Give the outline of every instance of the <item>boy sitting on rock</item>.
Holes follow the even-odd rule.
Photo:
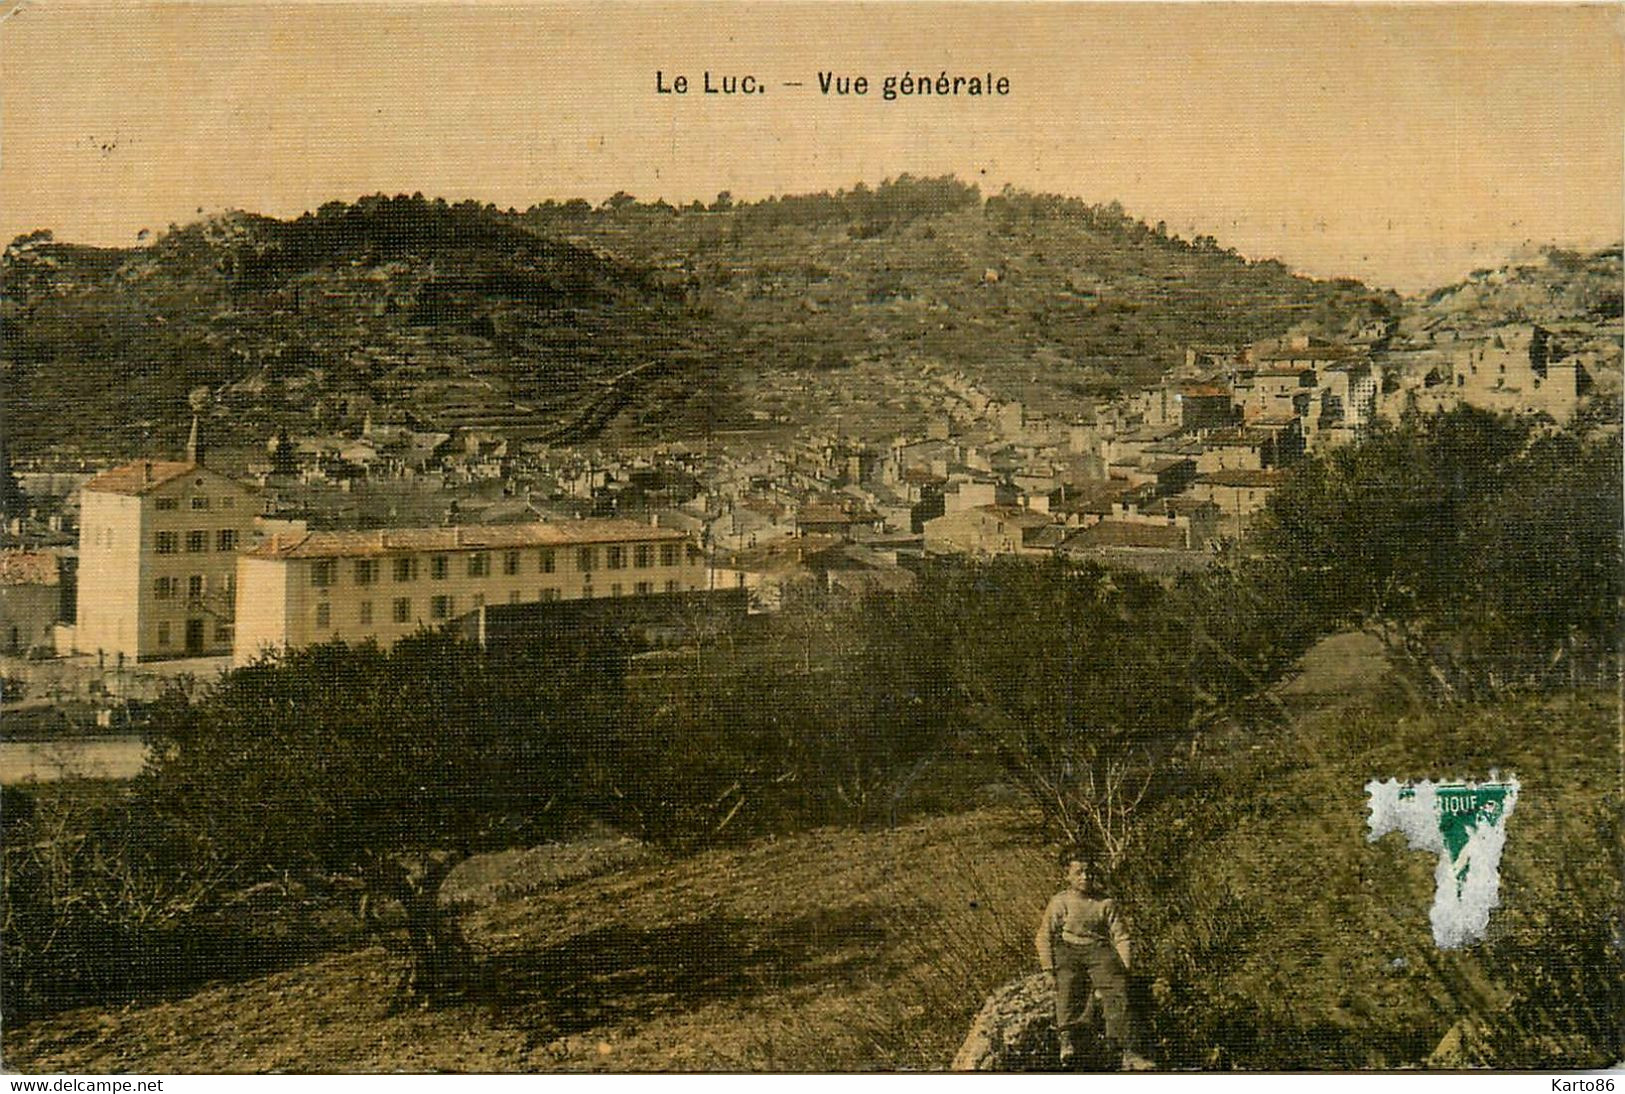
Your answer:
[[[1056,1020],[1062,1065],[1070,1063],[1077,1050],[1077,1029],[1085,1021],[1085,1010],[1092,992],[1098,995],[1104,1012],[1106,1039],[1121,1055],[1122,1070],[1148,1070],[1154,1065],[1136,1051],[1137,1037],[1128,1003],[1128,970],[1131,955],[1129,934],[1114,902],[1092,887],[1088,864],[1080,855],[1065,855],[1067,888],[1049,900],[1035,940],[1041,966],[1054,977]]]

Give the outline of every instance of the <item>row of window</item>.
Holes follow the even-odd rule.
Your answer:
[[[231,645],[233,637],[233,626],[229,623],[217,621],[214,626],[214,640],[217,645]],[[157,644],[161,647],[169,647],[172,643],[172,635],[171,624],[167,622],[161,622],[157,624],[156,633]]]
[[[452,619],[457,613],[456,597],[448,595],[439,595],[429,598],[428,615],[431,620],[444,621]],[[412,597],[402,597],[391,600],[391,621],[396,624],[409,624],[415,620]],[[332,627],[332,603],[323,601],[315,605],[315,625],[319,630]],[[362,601],[356,605],[356,624],[365,626],[374,623],[374,602]],[[644,581],[635,583],[633,595],[646,596],[654,594],[654,582]],[[537,600],[544,602],[561,600],[560,589],[540,589]],[[477,610],[485,605],[485,596],[476,593],[467,610]],[[681,592],[680,582],[674,579],[664,583],[667,594]],[[509,604],[523,603],[523,593],[516,590],[509,594]],[[624,596],[621,584],[612,584],[609,596],[616,597]],[[592,596],[589,588],[585,595]]]
[[[181,541],[179,531],[159,531],[155,533],[154,550],[157,555],[177,554]],[[236,551],[240,543],[240,532],[236,529],[217,529],[213,536],[214,550],[220,552]],[[187,553],[204,553],[210,550],[211,537],[209,530],[192,530],[185,533],[185,548]]]
[[[154,508],[159,511],[173,511],[179,509],[179,499],[174,497],[160,497],[155,499]],[[194,510],[207,510],[211,508],[211,497],[207,495],[193,495],[190,499],[190,508]],[[228,495],[218,498],[219,508],[228,509],[235,507],[236,498]]]
[[[171,576],[162,576],[154,579],[154,599],[159,600],[171,600],[180,595],[181,583],[180,578]],[[186,594],[188,598],[198,598],[204,595],[206,587],[204,575],[189,575],[186,579]],[[229,596],[235,592],[235,574],[228,574],[223,577],[220,591]]]
[[[661,566],[676,566],[681,561],[681,547],[677,542],[657,544],[614,545],[604,548],[605,569],[613,570],[632,568],[645,569],[655,566],[657,557]],[[355,559],[351,571],[353,583],[359,586],[376,585],[381,580],[382,559]],[[322,589],[337,584],[339,572],[338,560],[318,560],[310,564],[310,584]],[[463,569],[466,576],[474,578],[491,576],[493,552],[477,551],[464,555]],[[420,557],[402,556],[391,560],[392,578],[397,583],[415,581],[420,575]],[[451,554],[428,555],[429,577],[435,581],[450,578],[453,563]],[[598,547],[581,547],[576,550],[576,569],[584,574],[598,569]],[[546,548],[535,553],[535,570],[542,573],[556,573],[558,558],[555,549]],[[515,550],[501,553],[502,573],[507,576],[518,575],[524,565],[523,552]]]

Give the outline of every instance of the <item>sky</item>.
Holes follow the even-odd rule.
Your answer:
[[[47,227],[63,240],[115,246],[228,207],[286,217],[372,192],[414,193],[521,208],[548,198],[600,200],[617,191],[680,202],[846,188],[899,175],[954,174],[993,194],[1006,185],[1111,202],[1182,235],[1207,234],[1251,257],[1278,257],[1299,271],[1418,291],[1549,242],[1595,248],[1625,235],[1625,16],[1617,6],[950,3],[519,4],[486,2],[105,4],[81,0],[0,0],[0,231],[5,238]],[[1008,76],[1009,95],[881,98],[879,80],[908,73]],[[704,72],[754,76],[768,88],[759,95],[704,95]],[[868,76],[869,96],[821,95],[818,72]],[[690,78],[689,95],[658,94],[656,73]]]

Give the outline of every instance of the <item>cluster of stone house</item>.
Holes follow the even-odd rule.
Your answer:
[[[1382,383],[1378,400],[1378,415],[1393,419],[1412,408],[1427,413],[1465,404],[1496,412],[1545,415],[1561,425],[1569,422],[1594,385],[1590,366],[1598,363],[1582,348],[1597,335],[1592,329],[1553,330],[1533,323],[1500,324],[1478,329],[1442,317],[1408,332],[1384,347]]]
[[[272,438],[246,486],[205,466],[199,450],[178,461],[136,461],[78,484],[78,572],[49,585],[42,563],[0,563],[0,644],[14,651],[47,647],[44,604],[77,597],[77,619],[56,646],[134,658],[236,655],[334,637],[388,642],[420,626],[438,625],[490,605],[741,588],[770,608],[791,588],[863,590],[906,586],[908,559],[926,554],[1066,555],[1170,573],[1207,564],[1216,545],[1243,532],[1305,453],[1355,440],[1379,418],[1463,403],[1569,419],[1591,383],[1584,362],[1563,349],[1563,337],[1529,323],[1469,332],[1418,349],[1383,326],[1346,343],[1299,335],[1242,346],[1195,345],[1162,383],[1063,421],[993,397],[960,375],[927,368],[909,381],[938,408],[919,433],[874,444],[835,434],[808,434],[782,448],[674,445],[641,454],[585,453],[470,431],[455,436],[369,421],[358,438]],[[418,479],[425,490],[495,478],[492,490],[448,503],[448,527],[312,533],[301,523],[265,519],[293,515],[285,499],[371,477]],[[67,535],[73,514],[65,510],[54,534]]]

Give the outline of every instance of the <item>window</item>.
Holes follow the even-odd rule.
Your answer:
[[[519,552],[515,551],[509,551],[504,556],[503,571],[505,575],[515,575],[519,572],[520,556]]]
[[[187,593],[188,597],[194,599],[201,598],[204,593],[204,577],[201,575],[190,575],[187,580]]]
[[[159,511],[173,511],[178,509],[178,499],[173,497],[160,497],[155,500],[155,509]]]
[[[540,572],[547,573],[551,573],[555,572],[556,564],[555,551],[551,549],[544,549],[540,551],[539,562]]]
[[[358,623],[362,625],[370,625],[373,621],[373,603],[370,601],[362,601],[358,606]]]
[[[398,583],[408,582],[416,579],[418,572],[418,560],[414,557],[399,557],[394,560],[393,566],[394,580]]]
[[[229,552],[237,550],[239,541],[239,532],[235,529],[218,529],[216,536],[216,550],[222,552]]]
[[[611,585],[610,595],[616,598],[621,597],[623,590],[622,585],[618,583],[615,583]]]
[[[186,549],[188,553],[199,553],[208,551],[208,532],[203,530],[193,530],[187,532],[186,541]]]
[[[670,566],[677,565],[679,561],[678,550],[678,545],[674,543],[662,543],[660,549],[660,562],[662,566]]]
[[[160,600],[169,600],[175,597],[177,589],[177,580],[173,577],[157,577],[154,583],[154,598]]]
[[[679,582],[675,579],[671,579],[666,582],[665,589],[666,593],[676,593],[680,591]]]
[[[156,532],[155,541],[155,554],[176,554],[178,543],[178,532]]]
[[[410,623],[412,617],[411,598],[396,598],[393,602],[393,619],[396,624]]]
[[[206,495],[194,495],[191,499],[190,503],[192,510],[206,510],[210,508],[210,498]]]
[[[485,598],[484,594],[474,594],[473,596],[472,609],[477,610],[483,607],[485,603]]]
[[[160,646],[168,646],[170,643],[170,625],[167,622],[163,623],[159,623],[157,627],[157,641]]]
[[[511,604],[517,604],[521,603],[522,595],[521,591],[518,590],[510,591],[508,603]]]
[[[311,586],[319,588],[325,588],[334,584],[336,565],[333,560],[319,560],[311,563],[310,570]]]
[[[577,556],[578,569],[584,573],[588,573],[596,569],[597,561],[596,549],[592,547],[583,547],[578,549]]]
[[[653,590],[652,583],[648,581],[641,581],[636,583],[635,588],[636,594],[640,596],[646,596],[651,594]]]
[[[634,567],[639,568],[648,568],[653,565],[653,545],[647,544],[637,544],[634,549]]]
[[[217,620],[214,631],[215,643],[222,645],[230,645],[233,638],[233,628],[232,624]]]
[[[359,559],[354,562],[354,580],[356,585],[363,586],[375,584],[378,580],[380,569],[380,562],[376,559]]]
[[[475,552],[468,555],[467,560],[467,576],[472,577],[484,577],[490,574],[490,555],[485,552]]]
[[[431,599],[430,615],[432,619],[441,620],[450,619],[453,609],[453,598],[449,596],[436,596]]]
[[[560,598],[560,589],[541,589],[538,600],[544,602],[558,601]]]
[[[435,580],[443,580],[447,578],[449,571],[449,563],[448,556],[441,554],[431,556],[431,578]]]
[[[318,629],[325,629],[330,626],[331,610],[331,605],[327,602],[317,603],[315,614],[315,624]]]
[[[624,547],[617,545],[606,548],[606,565],[608,569],[615,570],[626,568],[626,552]]]
[[[229,495],[220,498],[220,508],[225,509],[231,509],[235,507],[235,497]]]
[[[235,580],[235,573],[229,573],[224,576],[222,586],[225,593],[229,596],[234,596],[236,587]]]

